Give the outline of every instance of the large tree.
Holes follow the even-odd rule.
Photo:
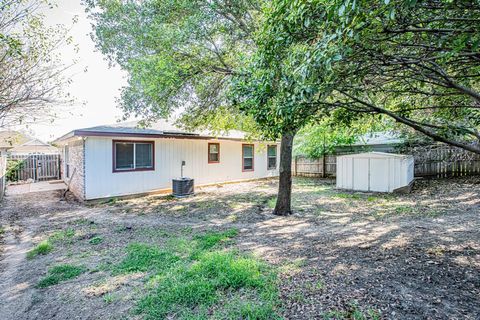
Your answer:
[[[68,29],[61,25],[53,26],[47,26],[44,22],[44,17],[41,12],[52,6],[51,1],[39,0],[7,0],[0,3],[0,127],[4,127],[35,122],[41,119],[52,119],[54,115],[53,106],[70,104],[72,100],[64,90],[69,81],[64,73],[74,62],[68,66],[63,63],[58,51],[61,46],[73,43],[68,34]]]

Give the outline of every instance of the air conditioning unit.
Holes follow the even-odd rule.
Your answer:
[[[180,198],[181,197],[186,197],[194,194],[194,179],[188,178],[180,178],[178,179],[174,179],[172,180],[172,184],[173,196]]]
[[[182,197],[186,197],[194,194],[194,179],[183,177],[183,169],[185,165],[185,161],[181,161],[181,178],[173,179],[172,182],[172,190],[173,196],[177,197],[178,198]]]

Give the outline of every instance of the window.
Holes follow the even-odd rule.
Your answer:
[[[208,163],[219,163],[220,161],[220,147],[219,143],[208,143]]]
[[[277,167],[277,146],[275,145],[269,145],[267,148],[267,159],[268,157],[267,164],[267,169],[270,170],[275,170]]]
[[[145,142],[143,141],[113,141],[113,172],[137,171],[154,170],[154,142],[150,141]]]
[[[253,171],[254,169],[254,146],[251,144],[243,144],[242,147],[242,170],[245,171]]]

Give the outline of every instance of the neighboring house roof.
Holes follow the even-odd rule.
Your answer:
[[[406,158],[411,157],[410,155],[398,154],[393,153],[377,152],[366,152],[362,153],[352,154],[338,156],[338,157],[349,158],[393,158],[391,157],[398,158]]]
[[[22,144],[30,140],[32,138],[30,138],[24,134],[19,132],[10,130],[5,130],[7,131],[0,131],[0,149],[10,149],[14,147]]]
[[[352,146],[380,145],[397,144],[403,143],[405,140],[396,132],[387,131],[385,132],[378,132],[366,134],[359,137],[358,141],[352,144]]]
[[[57,153],[59,152],[57,148],[39,140],[40,139],[33,139],[21,145],[15,147],[9,150],[10,153],[25,154],[39,153],[48,154]]]
[[[118,137],[136,137],[159,138],[166,138],[211,139],[244,140],[246,136],[244,132],[233,130],[229,131],[227,134],[217,135],[208,131],[196,131],[192,132],[184,131],[173,125],[165,121],[160,121],[146,128],[137,127],[138,122],[121,123],[112,125],[105,125],[93,127],[74,130],[55,140],[54,143],[60,143],[73,137],[103,136]]]
[[[384,132],[378,132],[370,133],[359,136],[355,142],[351,144],[345,145],[340,145],[336,147],[337,151],[348,150],[353,150],[362,149],[366,147],[371,148],[382,150],[387,149],[387,150],[405,142],[405,139],[401,137],[399,133],[390,131],[386,131]]]

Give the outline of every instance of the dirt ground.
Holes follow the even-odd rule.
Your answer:
[[[277,217],[270,214],[274,203],[277,185],[275,181],[263,181],[208,187],[197,191],[195,197],[180,199],[158,196],[151,196],[127,200],[110,199],[101,203],[80,204],[72,199],[60,202],[60,192],[54,191],[5,197],[0,213],[0,319],[129,319],[142,318],[132,312],[145,287],[142,274],[112,275],[106,268],[119,260],[126,245],[135,242],[150,243],[161,246],[173,235],[189,235],[209,230],[239,229],[234,245],[238,250],[254,254],[278,269],[281,297],[281,315],[287,319],[480,319],[480,177],[418,181],[412,193],[407,195],[391,195],[342,192],[334,189],[334,181],[300,178],[294,180],[293,204],[294,214],[288,217]],[[70,263],[84,266],[88,271],[75,278],[47,288],[38,288],[37,284],[50,267],[60,263]],[[51,252],[27,260],[26,253],[48,237],[57,239]],[[365,318],[355,317],[356,311]]]

